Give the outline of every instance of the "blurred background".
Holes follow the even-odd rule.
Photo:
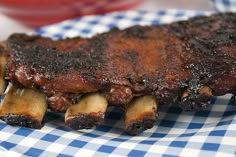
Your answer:
[[[72,0],[19,0],[0,0],[0,41],[6,39],[11,33],[16,32],[31,32],[41,26],[60,21],[65,20],[63,19],[73,18],[85,15],[105,13],[107,12],[123,10],[153,10],[174,9],[189,10],[210,11],[214,11],[224,9],[219,5],[215,5],[219,2],[228,4],[233,2],[236,6],[236,0],[199,0],[195,1],[179,0],[98,0],[100,1],[92,0],[78,0],[80,1]]]

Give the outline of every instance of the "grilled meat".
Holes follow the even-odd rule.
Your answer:
[[[213,95],[221,95],[230,92],[235,93],[236,79],[236,74],[235,70],[236,66],[236,14],[221,14],[208,17],[199,17],[184,21],[175,23],[168,25],[145,27],[138,26],[132,27],[122,31],[115,29],[108,33],[101,34],[89,39],[76,38],[53,41],[47,38],[36,36],[29,36],[22,34],[15,34],[9,37],[8,42],[11,54],[11,59],[8,64],[7,69],[7,73],[13,83],[21,85],[25,87],[33,87],[41,89],[48,95],[51,109],[58,111],[65,110],[70,101],[77,98],[80,94],[98,91],[106,95],[110,103],[124,105],[131,101],[133,97],[146,94],[153,95],[158,99],[160,103],[170,103],[178,100],[180,93],[187,90],[191,99],[196,102],[199,96],[198,89],[205,86],[210,87],[213,91]],[[198,106],[188,102],[188,108],[198,108]]]
[[[11,56],[7,66],[7,76],[13,84],[19,87],[35,88],[45,93],[48,98],[49,108],[54,111],[66,111],[71,104],[76,103],[80,100],[81,96],[88,93],[97,92],[105,96],[109,103],[116,105],[125,110],[129,110],[129,104],[135,104],[130,102],[136,97],[147,95],[153,96],[158,100],[158,104],[166,104],[173,103],[178,104],[186,110],[195,110],[204,109],[207,105],[211,97],[230,93],[236,94],[236,13],[227,13],[223,14],[218,14],[207,17],[198,17],[192,18],[187,21],[182,21],[160,26],[136,26],[123,30],[114,29],[107,33],[100,34],[88,39],[78,38],[65,39],[54,41],[48,38],[37,36],[30,36],[23,34],[14,34],[9,37],[7,41],[8,46]]]

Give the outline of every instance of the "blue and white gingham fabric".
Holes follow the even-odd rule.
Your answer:
[[[212,2],[212,4],[215,9],[216,10],[222,12],[231,12],[229,11],[233,12],[236,12],[236,0],[211,0]]]
[[[198,156],[203,157],[207,156],[212,157],[236,157],[236,110],[233,106],[232,95],[228,94],[224,96],[217,97],[212,100],[212,104],[206,111],[196,112],[185,112],[176,107],[168,106],[160,108],[160,115],[155,127],[146,131],[138,136],[127,136],[123,131],[124,121],[122,113],[111,108],[107,111],[105,124],[93,130],[74,131],[64,125],[64,118],[63,114],[48,112],[45,117],[45,126],[40,130],[8,126],[4,122],[0,122],[0,157],[9,156],[40,156],[51,157],[56,156],[60,157],[79,156],[89,157],[90,156],[102,157],[109,156],[128,156],[139,157],[143,156],[152,157],[156,157],[160,156],[165,157],[175,157],[179,156],[194,157]],[[90,37],[95,34],[110,30],[111,28],[116,27],[123,29],[132,25],[153,25],[172,22],[177,20],[186,19],[189,17],[207,14],[202,12],[188,11],[168,10],[164,11],[149,12],[147,11],[135,11],[119,12],[96,16],[89,16],[72,20],[65,21],[57,24],[44,27],[36,31],[37,34],[50,37],[55,39],[75,36]]]

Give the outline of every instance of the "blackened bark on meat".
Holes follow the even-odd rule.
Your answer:
[[[97,91],[104,94],[110,103],[118,105],[125,109],[127,104],[136,96],[149,95],[153,96],[158,100],[159,104],[177,103],[184,109],[189,110],[204,109],[212,96],[222,95],[226,93],[236,93],[236,13],[226,13],[224,14],[218,14],[207,17],[201,17],[193,18],[187,21],[182,21],[160,26],[135,26],[122,31],[115,29],[107,33],[100,34],[90,39],[77,38],[54,41],[47,38],[36,36],[29,36],[22,34],[14,34],[8,38],[7,42],[11,53],[11,58],[7,67],[7,75],[14,84],[20,84],[26,87],[34,87],[39,89],[51,97],[58,96],[66,100],[64,105],[48,104],[51,109],[57,111],[64,111],[73,97],[68,95],[89,93]],[[198,91],[204,87],[209,87],[212,91],[212,95],[203,95]],[[181,100],[181,95],[186,92],[188,96]]]
[[[193,77],[188,84],[188,92],[190,96],[180,105],[188,106],[187,109],[192,109],[205,108],[209,102],[210,97],[204,97],[198,94],[197,94],[199,87],[202,87],[203,85],[208,86],[213,89],[214,95],[222,95],[228,92],[235,92],[236,88],[236,79],[235,75],[236,59],[236,50],[235,52],[236,44],[236,18],[235,14],[228,13],[230,14],[221,14],[213,16],[208,17],[208,23],[203,17],[198,17],[194,18],[190,21],[180,22],[170,25],[172,32],[178,36],[186,42],[184,46],[190,54],[186,56],[187,65],[186,67],[190,69]],[[227,78],[221,78],[221,76],[229,77]]]
[[[43,123],[39,123],[38,121],[31,117],[26,115],[22,115],[6,114],[8,115],[0,116],[0,119],[4,121],[8,124],[14,126],[18,126],[30,128],[38,129],[42,128],[44,124]]]

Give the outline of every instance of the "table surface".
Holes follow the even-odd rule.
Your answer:
[[[145,2],[135,8],[131,8],[137,10],[137,9],[142,10],[151,10],[170,9],[181,9],[207,11],[212,11],[213,9],[210,4],[210,0],[187,1],[185,0],[174,0],[176,1],[170,0],[145,0]],[[16,32],[31,32],[35,29],[26,26],[22,24],[7,17],[0,13],[0,41],[6,39],[11,33]]]

